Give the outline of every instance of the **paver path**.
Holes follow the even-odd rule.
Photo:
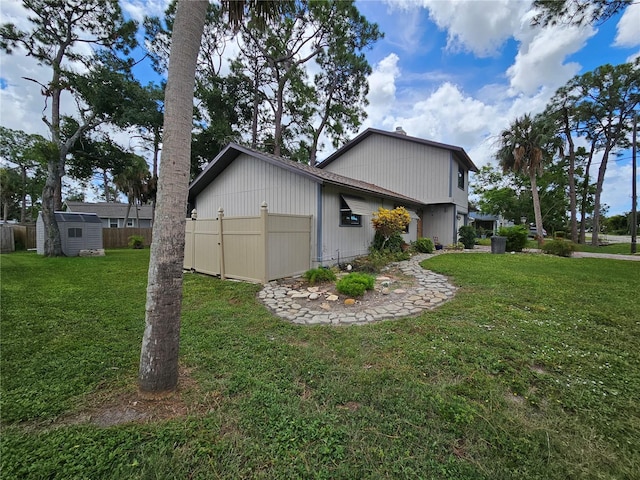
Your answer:
[[[342,309],[335,311],[324,309],[326,297],[321,293],[315,295],[308,291],[300,291],[274,281],[267,283],[259,293],[259,297],[276,315],[298,324],[360,325],[385,319],[400,318],[417,314],[424,310],[430,310],[453,298],[457,288],[449,283],[446,277],[422,268],[419,264],[424,260],[433,256],[433,254],[419,254],[413,256],[409,261],[392,264],[400,269],[403,274],[414,276],[417,280],[417,287],[390,292],[388,302],[371,308],[356,304],[349,309]],[[584,258],[589,257],[636,261],[640,261],[640,256],[603,254],[582,252],[575,252],[573,258]],[[472,250],[465,250],[465,253],[489,252],[491,247],[477,246]],[[539,249],[526,250],[531,253],[539,253]]]
[[[294,290],[275,281],[267,283],[259,294],[259,298],[277,315],[298,324],[360,325],[380,320],[405,317],[419,313],[424,310],[432,309],[454,297],[456,287],[450,284],[445,276],[424,269],[419,265],[423,260],[432,256],[428,254],[413,255],[410,260],[393,264],[400,269],[403,274],[414,276],[417,281],[417,286],[409,289],[399,289],[389,293],[389,301],[382,306],[370,307],[354,305],[349,309],[333,312],[329,309],[323,309],[322,305],[326,298],[313,292]]]

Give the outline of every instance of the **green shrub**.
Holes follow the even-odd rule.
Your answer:
[[[475,245],[476,237],[476,233],[475,228],[469,225],[463,225],[458,229],[459,241],[464,244],[464,248],[469,249],[473,249]]]
[[[140,249],[144,248],[144,237],[140,235],[132,235],[128,237],[128,246],[131,248],[136,249]]]
[[[573,242],[561,239],[556,239],[545,242],[542,247],[542,252],[549,254],[564,257],[570,257],[575,250],[576,250],[576,246]]]
[[[434,244],[431,238],[422,237],[417,239],[413,244],[416,251],[422,253],[429,253],[427,254],[433,253],[434,249]]]
[[[506,237],[506,251],[510,252],[512,251],[521,252],[526,245],[527,242],[528,232],[525,226],[521,225],[517,225],[510,227],[501,227],[498,231],[498,235]]]
[[[342,294],[353,297],[362,296],[366,290],[373,290],[375,283],[375,278],[370,275],[356,272],[348,275],[339,280],[336,285],[336,289]]]
[[[555,235],[555,238],[561,239],[565,238],[565,232],[563,231],[556,231],[554,237]]]
[[[402,246],[404,241],[400,233],[395,233],[389,237],[385,244],[385,237],[380,232],[376,231],[370,250],[381,251],[386,251],[394,253],[402,252]]]
[[[336,276],[334,272],[328,268],[324,268],[320,267],[320,268],[311,269],[306,271],[303,276],[310,284],[332,282],[336,280]]]

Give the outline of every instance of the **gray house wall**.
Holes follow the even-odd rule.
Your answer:
[[[217,218],[219,207],[223,207],[225,216],[257,215],[261,204],[266,200],[270,212],[303,215],[315,215],[317,207],[317,183],[310,179],[242,153],[216,177],[215,181],[205,188],[197,197],[195,205],[199,218]]]
[[[424,211],[422,232],[417,232],[418,236],[437,237],[440,243],[451,244],[457,240],[457,229],[462,225],[467,223],[469,170],[456,156],[453,151],[447,149],[415,142],[402,136],[372,134],[342,153],[339,157],[322,168],[327,171],[362,180],[422,201],[427,206]],[[464,171],[464,188],[459,188],[458,183],[459,166]],[[417,222],[411,223],[416,229]]]
[[[391,209],[401,205],[388,199],[358,192],[334,185],[323,185],[321,233],[322,237],[321,250],[317,260],[318,264],[329,265],[367,254],[374,237],[375,231],[371,222],[373,215],[379,207]],[[370,206],[369,214],[363,215],[360,226],[340,226],[340,195],[345,195],[360,198]],[[417,240],[417,219],[412,219],[408,233],[402,235],[406,243]],[[409,209],[416,208],[409,205],[402,205]]]
[[[444,203],[453,200],[450,192],[451,176],[451,156],[450,151],[408,141],[402,137],[395,138],[373,134],[365,139],[352,148],[344,152],[341,157],[322,168],[348,177],[360,179],[419,200],[426,204],[433,203]],[[457,167],[455,174],[457,179]]]

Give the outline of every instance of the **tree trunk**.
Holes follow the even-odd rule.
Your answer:
[[[594,206],[592,232],[592,246],[599,246],[600,213],[601,203],[601,197],[608,158],[611,149],[610,145],[607,145],[604,151],[601,163],[599,168],[594,201]]]
[[[581,215],[579,235],[579,244],[586,244],[586,211],[588,199],[590,167],[591,167],[593,156],[595,151],[596,143],[597,142],[593,141],[591,147],[587,163],[585,170],[585,175],[582,187]]]
[[[276,103],[276,108],[274,122],[275,127],[274,136],[274,149],[273,154],[277,156],[281,155],[282,136],[283,132],[282,124],[282,120],[284,108],[284,91],[286,80],[284,79],[279,79],[278,83]]]
[[[534,215],[535,219],[537,236],[538,246],[540,249],[544,242],[544,231],[541,212],[541,208],[538,190],[537,185],[537,177],[535,171],[530,174],[531,189],[534,211]]]
[[[21,189],[21,203],[20,224],[24,224],[26,220],[26,197],[27,173],[25,165],[20,165],[22,186]]]
[[[577,201],[575,179],[575,147],[569,122],[569,117],[566,108],[564,111],[564,132],[569,146],[568,169],[568,176],[570,203],[570,220],[571,242],[578,243],[577,215]]]
[[[54,194],[59,178],[58,169],[55,161],[49,159],[48,166],[48,171],[42,196],[42,215],[44,230],[44,255],[49,257],[62,256],[62,252],[60,231],[55,216],[55,205]]]
[[[159,179],[157,206],[148,277],[145,330],[142,343],[139,374],[139,387],[142,394],[158,397],[176,390],[178,379],[178,361],[182,292],[186,210],[189,177],[194,88],[196,64],[208,5],[208,1],[179,1],[175,19],[166,90],[162,160]]]

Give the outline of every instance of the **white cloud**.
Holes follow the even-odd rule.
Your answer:
[[[538,30],[530,42],[523,41],[513,64],[506,72],[510,80],[511,92],[514,96],[519,93],[530,95],[543,87],[554,91],[579,72],[581,66],[575,62],[563,64],[565,59],[585,46],[587,39],[596,33],[592,27],[571,27],[563,26],[551,26]]]
[[[140,23],[144,20],[145,16],[156,16],[163,18],[170,1],[166,0],[120,0],[121,9],[134,20]]]
[[[495,0],[488,2],[473,0],[422,0],[418,2],[400,2],[406,8],[420,6],[428,8],[430,17],[441,30],[446,30],[448,35],[447,48],[452,51],[468,51],[479,57],[487,57],[497,54],[499,47],[519,29],[521,16],[528,10],[529,6],[527,2],[504,0]]]
[[[617,25],[617,32],[614,43],[615,46],[624,47],[634,47],[640,45],[640,3],[633,3],[627,7],[622,17]]]
[[[399,58],[397,54],[391,53],[376,65],[368,79],[369,83],[369,92],[367,97],[369,102],[369,107],[367,108],[368,116],[365,126],[374,125],[382,121],[388,112],[392,110],[396,102],[396,87],[395,83],[400,74],[400,71],[398,66]]]

